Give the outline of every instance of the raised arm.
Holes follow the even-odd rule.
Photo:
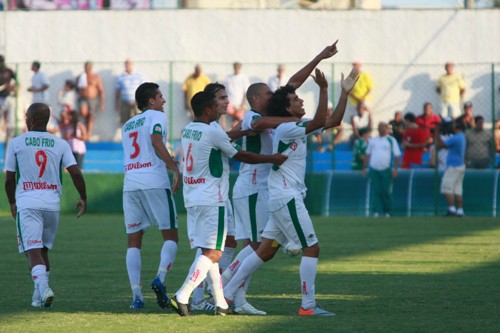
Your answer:
[[[349,93],[353,88],[357,81],[359,77],[359,71],[355,69],[352,69],[347,78],[344,79],[344,73],[341,74],[341,95],[337,104],[334,111],[331,116],[326,119],[324,127],[326,129],[340,125],[344,116],[348,98]]]
[[[333,43],[333,44],[326,47],[316,56],[307,64],[292,76],[289,80],[287,84],[292,86],[297,89],[301,86],[316,67],[322,60],[327,59],[333,56],[338,52],[337,48],[337,44],[338,40]]]
[[[315,76],[312,76],[317,85],[319,86],[320,90],[319,100],[317,110],[313,119],[307,122],[306,127],[306,134],[314,131],[324,126],[326,118],[327,105],[328,101],[328,83],[325,77],[323,72],[316,68],[315,72]]]

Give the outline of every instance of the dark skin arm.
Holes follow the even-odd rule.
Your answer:
[[[238,153],[233,156],[233,158],[245,163],[250,164],[254,164],[269,163],[273,164],[280,165],[288,158],[287,156],[279,153],[271,155],[265,155],[257,154],[242,150],[239,150]]]
[[[6,170],[5,188],[6,194],[10,205],[11,213],[11,214],[14,219],[16,218],[17,210],[15,194],[16,187],[15,172],[7,171]]]
[[[86,185],[82,174],[77,165],[73,165],[67,168],[67,169],[72,179],[74,185],[80,195],[80,198],[76,206],[79,210],[77,217],[78,218],[86,212],[87,202]]]

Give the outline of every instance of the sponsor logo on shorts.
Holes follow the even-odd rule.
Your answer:
[[[40,241],[42,240],[27,240],[27,245],[29,246],[31,246],[43,243]]]
[[[152,167],[152,162],[150,161],[151,162],[143,163],[138,162],[126,164],[124,167],[124,171],[126,172],[131,170]]]
[[[207,181],[206,180],[205,178],[196,178],[192,177],[184,176],[184,183],[187,184],[193,185],[198,184],[203,184]]]
[[[58,185],[56,184],[49,184],[46,182],[23,182],[23,190],[27,191],[30,190],[56,190],[58,189]]]
[[[129,229],[133,229],[138,227],[142,224],[139,222],[137,223],[135,223],[127,224],[127,228]]]
[[[296,141],[293,141],[290,145],[290,149],[294,151],[297,149],[298,145]]]

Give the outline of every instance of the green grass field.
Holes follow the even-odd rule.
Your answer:
[[[490,218],[447,219],[441,218],[402,218],[382,219],[313,217],[321,248],[316,287],[318,303],[323,307],[336,313],[336,317],[302,318],[297,315],[300,299],[298,266],[301,259],[280,253],[253,276],[248,298],[255,306],[268,312],[267,316],[254,317],[246,316],[216,317],[210,314],[199,314],[186,318],[158,307],[148,285],[156,273],[161,239],[157,229],[146,233],[143,249],[143,291],[146,297],[144,310],[130,310],[131,297],[125,265],[126,239],[121,215],[87,215],[78,220],[72,216],[62,215],[60,228],[51,259],[50,284],[56,296],[53,308],[49,310],[31,308],[32,283],[24,255],[18,255],[14,221],[4,214],[0,219],[1,280],[0,287],[0,332],[273,332],[500,332],[500,225],[497,220]],[[168,291],[171,295],[182,284],[194,256],[187,246],[185,216],[180,216],[180,246],[176,262],[166,281]]]

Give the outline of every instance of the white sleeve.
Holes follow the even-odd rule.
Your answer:
[[[12,140],[11,142],[7,147],[6,157],[5,161],[4,170],[7,171],[16,172],[17,168],[17,163],[14,152],[14,145]]]
[[[215,128],[212,128],[212,131],[210,131],[211,142],[213,146],[221,150],[225,154],[230,157],[233,157],[238,151],[239,146],[236,144],[231,142],[229,137],[227,135],[223,130],[219,130]]]
[[[77,163],[69,145],[66,141],[62,140],[63,146],[63,150],[62,163],[65,168],[68,168],[69,166],[76,165]]]

